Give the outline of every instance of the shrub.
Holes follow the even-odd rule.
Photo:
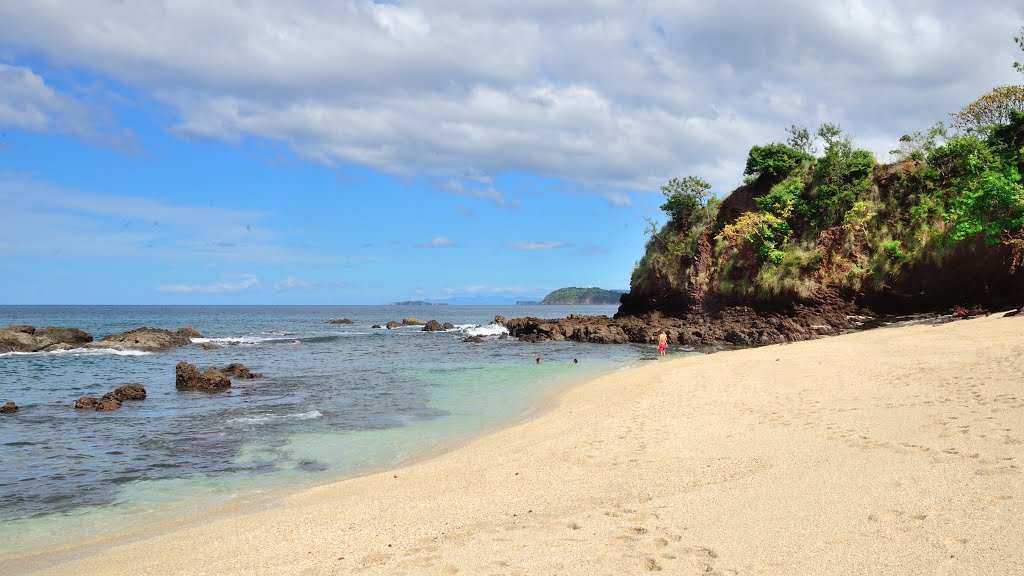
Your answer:
[[[781,143],[773,143],[762,146],[753,146],[749,152],[744,174],[749,175],[766,176],[773,179],[783,178],[790,174],[796,167],[805,162],[809,162],[814,159],[811,155]]]
[[[804,188],[804,182],[801,176],[794,175],[773,186],[767,194],[755,199],[758,209],[782,219],[788,220],[796,213],[802,215],[806,213],[806,202],[801,198]]]

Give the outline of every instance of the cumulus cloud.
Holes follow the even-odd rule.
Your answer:
[[[506,243],[506,247],[517,250],[528,251],[546,251],[571,246],[572,244],[566,242],[556,241],[530,242],[522,241]]]
[[[89,141],[113,146],[128,152],[138,152],[138,146],[133,133],[129,130],[116,128],[109,112],[101,107],[48,85],[43,78],[27,67],[10,65],[0,62],[0,86],[4,87],[0,92],[0,127],[8,127],[31,131],[65,133]]]
[[[202,285],[188,285],[184,284],[168,285],[159,286],[157,290],[162,292],[177,293],[200,293],[205,294],[239,292],[253,289],[260,287],[260,281],[257,276],[250,274],[243,274],[236,277],[227,277],[223,280],[212,284]]]
[[[175,116],[174,129],[182,137],[231,141],[253,136],[283,142],[310,159],[332,165],[356,164],[396,174],[426,174],[455,179],[479,178],[482,186],[465,188],[463,193],[502,204],[514,202],[483,182],[500,174],[521,171],[580,184],[625,207],[627,190],[654,190],[671,177],[696,172],[721,188],[735,185],[749,146],[783,138],[785,125],[837,122],[855,136],[895,142],[902,133],[924,128],[996,85],[1020,81],[1009,65],[1017,54],[1011,39],[1023,16],[1014,0],[991,0],[982,7],[954,0],[893,2],[882,0],[822,3],[805,0],[697,3],[662,0],[624,4],[595,0],[574,3],[411,0],[398,3],[241,0],[219,2],[125,3],[112,0],[62,1],[0,4],[0,45],[109,78],[165,102]],[[47,96],[38,74],[21,66],[16,81],[21,90]],[[38,124],[74,102],[44,105],[17,121]]]
[[[422,243],[416,244],[416,247],[423,248],[444,248],[451,247],[455,245],[454,241],[444,237],[437,237],[430,240]]]

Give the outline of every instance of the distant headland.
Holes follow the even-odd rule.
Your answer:
[[[594,287],[564,287],[551,292],[539,303],[545,305],[619,305],[620,297],[627,291],[623,290],[610,290]]]

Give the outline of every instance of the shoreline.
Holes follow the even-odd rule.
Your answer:
[[[429,446],[394,463],[372,463],[335,476],[321,478],[313,477],[291,486],[273,486],[242,495],[238,498],[212,495],[196,500],[184,500],[173,504],[187,506],[193,510],[187,513],[158,512],[155,518],[143,520],[128,527],[91,539],[76,539],[44,550],[33,549],[27,553],[4,557],[1,563],[16,574],[38,573],[62,564],[105,553],[116,546],[138,542],[197,527],[221,519],[247,515],[251,513],[274,508],[284,499],[311,490],[377,474],[384,474],[429,461],[465,447],[496,432],[520,425],[540,417],[556,409],[563,397],[574,389],[596,378],[636,368],[636,361],[606,368],[587,374],[564,374],[556,376],[531,396],[527,406],[521,411],[483,429],[464,431],[437,444]],[[204,502],[212,505],[203,507]]]
[[[1018,384],[1024,365],[1020,318],[993,317],[943,324],[882,328],[816,340],[672,359],[605,375],[564,391],[550,411],[475,439],[447,453],[391,470],[309,488],[281,499],[277,505],[178,529],[44,569],[44,574],[223,573],[456,573],[508,572],[585,574],[667,570],[671,573],[862,573],[868,570],[903,573],[1019,573],[1024,535],[1016,520],[1024,509],[1019,491],[1024,453],[1024,406]]]

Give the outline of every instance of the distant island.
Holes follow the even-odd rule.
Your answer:
[[[544,305],[610,305],[619,304],[620,298],[626,291],[622,290],[609,290],[593,287],[567,287],[555,290],[548,294],[540,303]]]
[[[423,301],[414,300],[412,301],[404,301],[392,302],[391,306],[392,305],[399,306],[424,306],[443,305],[447,305],[447,303],[434,303]]]

